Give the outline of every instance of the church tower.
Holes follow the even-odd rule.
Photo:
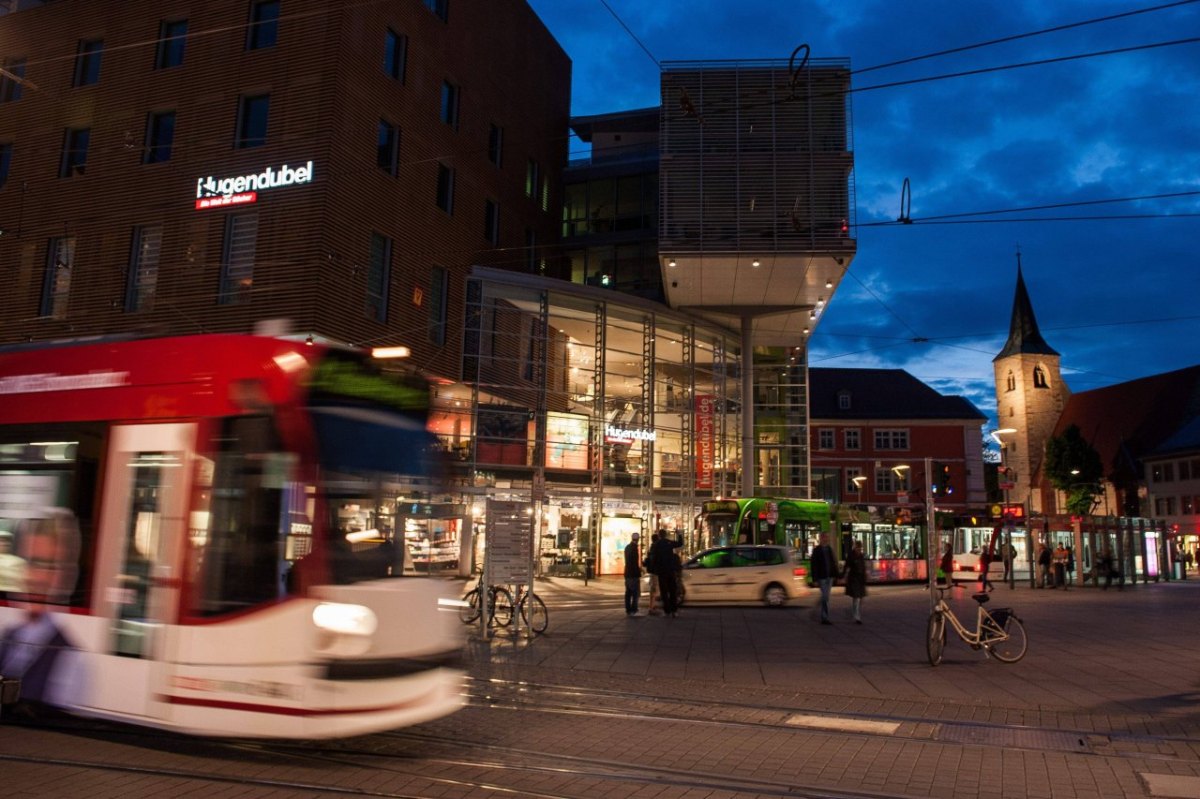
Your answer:
[[[998,427],[1016,431],[999,436],[1005,441],[1008,472],[1001,480],[1015,485],[1008,493],[1008,501],[1014,503],[1026,502],[1030,513],[1043,512],[1040,492],[1033,490],[1033,480],[1043,458],[1045,443],[1051,436],[1071,392],[1061,378],[1059,353],[1049,346],[1040,333],[1023,278],[1019,252],[1017,258],[1017,279],[1008,339],[999,354],[993,359]]]

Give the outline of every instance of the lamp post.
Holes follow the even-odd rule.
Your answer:
[[[1003,477],[1000,486],[1003,492],[1003,505],[1002,518],[1004,523],[1006,544],[1007,549],[1002,553],[1002,557],[1009,561],[1009,584],[1010,590],[1015,590],[1015,557],[1012,557],[1013,550],[1012,541],[1013,529],[1012,518],[1008,508],[1009,504],[1009,491],[1014,485],[1009,479],[1007,463],[1007,445],[1002,436],[1017,433],[1016,428],[1003,428],[991,432],[991,436],[999,445],[1001,452],[1001,470]]]

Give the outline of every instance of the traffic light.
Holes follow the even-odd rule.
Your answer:
[[[951,473],[949,465],[942,465],[942,470],[940,479],[940,483],[943,493],[948,496],[954,493],[954,488],[951,479]]]

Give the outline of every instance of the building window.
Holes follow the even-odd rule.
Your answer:
[[[908,431],[897,429],[880,429],[874,431],[874,448],[877,450],[905,450],[909,449]]]
[[[385,42],[384,71],[390,77],[404,84],[406,74],[406,63],[408,42],[406,36],[389,28],[386,33]]]
[[[0,143],[0,189],[4,186],[8,178],[13,150],[13,145],[10,143]]]
[[[840,391],[837,396],[838,410],[849,410],[851,407],[851,394],[847,391]]]
[[[548,175],[543,175],[542,178],[540,196],[540,207],[543,212],[548,211],[550,206],[550,181]]]
[[[157,45],[155,65],[156,69],[164,69],[178,66],[183,63],[188,25],[187,20],[178,20],[174,21],[161,21],[159,37]]]
[[[527,171],[525,189],[525,195],[530,198],[534,198],[538,189],[540,169],[538,163],[530,158],[527,164]]]
[[[152,308],[157,279],[163,230],[161,225],[147,225],[134,227],[130,260],[126,285],[125,308],[127,313]]]
[[[436,203],[439,208],[449,214],[453,214],[454,184],[454,169],[439,162],[438,167]]]
[[[387,322],[388,300],[393,247],[391,239],[378,233],[372,233],[369,265],[367,277],[367,312],[369,317],[379,322]]]
[[[498,244],[499,230],[498,206],[493,200],[489,199],[485,201],[484,238],[493,245]]]
[[[526,227],[525,234],[525,246],[527,270],[531,273],[536,273],[537,269],[537,242],[535,230]]]
[[[393,176],[398,173],[399,129],[385,120],[380,120],[378,128],[377,143],[377,164],[379,168]]]
[[[270,95],[255,95],[240,97],[237,130],[237,136],[235,142],[235,148],[249,148],[265,145],[266,141],[270,99]]]
[[[99,78],[103,45],[103,40],[81,40],[78,45],[73,80],[73,86],[78,87],[90,85],[97,83]]]
[[[41,316],[62,319],[66,317],[72,273],[74,264],[75,238],[69,236],[50,239],[49,243],[47,263],[39,312]]]
[[[1173,497],[1160,497],[1155,499],[1155,516],[1170,516],[1174,515],[1175,502]]]
[[[448,22],[448,8],[449,0],[424,0],[426,7],[436,15],[440,19],[444,22]]]
[[[246,49],[251,50],[274,47],[277,41],[280,6],[279,0],[260,0],[251,4]]]
[[[1039,365],[1034,367],[1033,374],[1033,382],[1035,388],[1048,388],[1048,384],[1046,374],[1043,368]]]
[[[218,304],[234,304],[246,302],[250,299],[253,282],[253,276],[255,261],[258,218],[257,213],[232,214],[226,218],[220,289],[218,299]]]
[[[1174,482],[1175,476],[1174,464],[1171,462],[1154,463],[1151,468],[1151,481],[1157,483]]]
[[[491,163],[499,168],[502,164],[503,144],[503,128],[491,123],[489,130],[488,149],[488,158]]]
[[[429,290],[429,333],[430,341],[437,345],[444,345],[446,340],[447,310],[448,280],[448,269],[441,267],[434,266],[431,271]]]
[[[1006,377],[1006,391],[1012,392],[1016,390],[1016,382],[1014,373],[1010,370],[1009,370]]]
[[[831,450],[835,449],[835,430],[831,428],[820,428],[818,431],[818,449],[825,450]]]
[[[90,134],[90,128],[78,128],[65,131],[62,156],[59,177],[70,177],[85,174]]]
[[[23,57],[19,59],[5,59],[0,65],[6,72],[0,74],[0,103],[13,102],[21,98],[26,61]]]
[[[457,130],[459,117],[459,99],[460,91],[457,86],[448,82],[444,82],[442,91],[441,112],[441,117],[442,121]]]
[[[857,451],[861,449],[860,430],[856,428],[849,428],[844,431],[844,446],[846,450],[853,451]]]
[[[1186,481],[1191,479],[1191,475],[1189,461],[1180,461],[1177,463],[1178,471],[1178,477],[1180,481]]]
[[[861,493],[861,484],[866,480],[862,476],[862,469],[858,467],[847,467],[845,470],[846,483],[845,484],[845,491],[849,494],[857,494]]]
[[[176,115],[175,111],[164,111],[160,112],[151,112],[148,117],[143,155],[143,163],[156,163],[169,161],[171,157]]]
[[[1193,496],[1189,495],[1181,496],[1181,515],[1191,515],[1195,513],[1195,500]]]
[[[889,467],[879,467],[875,469],[875,493],[881,494],[893,493],[897,491],[897,474]]]

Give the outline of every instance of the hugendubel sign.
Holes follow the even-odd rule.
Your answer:
[[[212,176],[197,179],[195,210],[256,203],[258,192],[271,189],[311,183],[314,175],[313,163],[310,159],[304,166],[292,167],[286,163],[277,168],[268,166],[262,172],[234,177],[216,178]]]

